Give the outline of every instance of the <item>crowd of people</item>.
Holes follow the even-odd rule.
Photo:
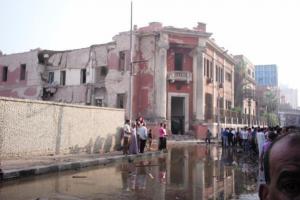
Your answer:
[[[266,151],[269,144],[279,135],[283,133],[283,129],[282,129],[278,127],[266,128],[255,127],[249,128],[250,127],[246,127],[239,129],[235,130],[234,128],[226,128],[221,130],[222,147],[224,148],[239,147],[243,149],[245,151],[261,156],[262,153]]]
[[[253,128],[245,127],[239,130],[239,129],[226,128],[221,132],[223,149],[239,147],[242,151],[247,152],[251,155],[257,155],[259,158],[259,172],[258,181],[260,182],[259,193],[259,198],[263,200],[290,199],[300,199],[300,128],[296,127],[286,127],[282,128],[278,127],[260,128],[261,127]]]
[[[142,117],[138,117],[135,122],[130,123],[130,120],[126,120],[122,131],[122,143],[123,153],[124,155],[133,154],[144,153],[146,146],[148,150],[151,150],[153,138],[152,129],[148,129],[144,120]],[[158,145],[158,150],[164,150],[166,149],[167,139],[166,140],[168,133],[167,135],[166,124],[164,123],[160,123],[160,127],[158,133],[159,138]]]

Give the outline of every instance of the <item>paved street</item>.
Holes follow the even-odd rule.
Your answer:
[[[214,197],[218,199],[257,199],[256,192],[257,167],[255,162],[249,156],[230,148],[225,150],[213,144],[206,145],[198,141],[190,141],[178,142],[169,142],[168,153],[152,151],[142,155],[126,157],[117,152],[99,158],[99,155],[80,155],[53,157],[52,160],[46,157],[37,159],[29,165],[29,161],[26,166],[31,167],[39,168],[37,163],[47,165],[52,172],[58,169],[59,173],[51,173],[47,175],[34,176],[30,176],[29,171],[18,172],[23,176],[28,176],[20,179],[2,183],[0,186],[0,199],[8,199],[12,200],[25,199],[100,199],[194,199],[209,199]],[[63,167],[61,166],[71,166],[68,171],[60,171]],[[10,166],[16,166],[15,161],[5,161],[6,164],[10,163]],[[16,190],[20,191],[20,193],[11,192]],[[21,197],[17,194],[23,194]],[[56,164],[57,168],[52,164]],[[3,171],[10,171],[6,169]]]

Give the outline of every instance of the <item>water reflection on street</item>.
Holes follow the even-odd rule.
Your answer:
[[[181,146],[170,148],[168,154],[152,160],[138,160],[120,163],[111,166],[91,168],[79,171],[72,171],[17,180],[4,183],[0,186],[0,200],[31,199],[84,199],[88,200],[97,199],[151,199],[155,200],[198,199],[236,199],[241,194],[256,192],[257,163],[257,158],[252,158],[246,155],[241,152],[237,153],[235,149],[228,149],[224,150],[216,146],[195,145],[193,146]]]

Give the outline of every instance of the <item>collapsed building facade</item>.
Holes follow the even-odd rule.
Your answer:
[[[0,96],[8,96],[18,98],[39,99],[88,105],[125,108],[127,118],[129,114],[129,99],[132,99],[132,118],[142,116],[150,123],[156,124],[162,121],[167,121],[169,129],[175,134],[183,134],[191,130],[198,130],[197,127],[208,126],[215,134],[219,128],[228,124],[237,124],[237,120],[227,117],[224,112],[220,113],[220,109],[230,111],[234,104],[234,70],[235,62],[232,56],[210,39],[211,33],[206,32],[206,24],[198,23],[197,27],[192,29],[164,26],[158,22],[154,22],[145,27],[134,28],[132,43],[132,62],[130,62],[130,32],[120,33],[114,37],[112,42],[99,45],[93,45],[87,48],[64,51],[54,51],[38,49],[23,53],[0,56]],[[131,63],[132,65],[132,97],[129,93],[130,85]]]

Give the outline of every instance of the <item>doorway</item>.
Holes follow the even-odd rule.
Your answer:
[[[174,97],[174,95],[171,99],[171,128],[172,134],[176,134],[180,135],[184,134],[185,126],[185,98],[183,97]]]

